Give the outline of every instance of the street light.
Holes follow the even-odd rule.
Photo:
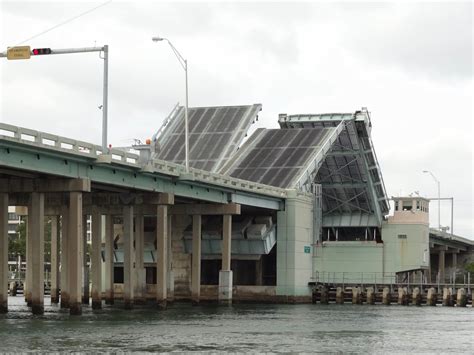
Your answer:
[[[185,98],[185,166],[186,172],[189,172],[189,144],[188,113],[188,75],[187,60],[184,58],[167,38],[157,37],[152,37],[152,41],[155,42],[166,41],[169,45],[173,51],[179,62],[185,72],[185,87],[186,91]]]
[[[431,175],[434,180],[437,184],[438,192],[438,227],[441,232],[440,214],[440,204],[441,200],[440,195],[440,183],[439,181],[434,175],[431,171],[424,170],[423,173],[427,173]]]

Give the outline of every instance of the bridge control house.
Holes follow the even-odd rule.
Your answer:
[[[154,302],[162,308],[172,301],[186,300],[194,302],[215,301],[225,304],[241,301],[266,302],[311,302],[315,284],[327,282],[370,283],[387,284],[411,278],[417,282],[442,278],[472,256],[473,244],[470,240],[429,229],[429,200],[418,196],[393,198],[394,214],[389,216],[390,206],[371,136],[371,118],[366,109],[347,114],[279,115],[279,129],[257,129],[246,139],[262,108],[257,105],[189,108],[189,172],[184,168],[184,107],[176,107],[149,144],[105,151],[95,145],[7,124],[0,123],[0,311],[8,310],[8,209],[13,206],[24,207],[27,223],[27,253],[24,295],[34,314],[44,312],[44,255],[45,223],[51,224],[51,302],[70,309],[70,314],[79,314],[91,297],[93,309],[117,302],[130,309],[135,304]]]

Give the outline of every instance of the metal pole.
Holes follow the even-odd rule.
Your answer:
[[[441,203],[440,196],[440,183],[441,182],[437,181],[438,189],[438,222],[439,230],[441,231],[440,214],[440,201]]]
[[[187,61],[185,58],[184,62],[185,76],[185,81],[186,81],[185,86],[186,88],[185,101],[185,164],[186,172],[189,172],[189,138],[188,117],[188,70]]]
[[[107,141],[108,107],[108,45],[104,45],[103,49],[104,55],[103,59],[104,61],[104,67],[103,90],[103,104],[102,111],[103,115],[102,122],[102,154],[106,154],[107,148]]]
[[[454,199],[452,196],[451,201],[451,233],[452,237],[454,235],[453,226],[453,211]]]

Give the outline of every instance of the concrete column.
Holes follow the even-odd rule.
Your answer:
[[[105,216],[105,281],[105,303],[109,305],[114,304],[114,228],[113,217],[110,213]]]
[[[69,278],[68,274],[69,266],[68,256],[69,236],[69,210],[67,206],[62,207],[61,224],[61,244],[60,242],[61,253],[60,258],[61,256],[61,272],[60,277],[61,295],[60,304],[61,308],[69,308]]]
[[[344,295],[343,288],[341,287],[337,287],[336,290],[336,304],[343,304],[344,302]]]
[[[263,261],[262,256],[257,260],[256,261],[256,284],[257,286],[261,286],[263,283]]]
[[[83,215],[83,241],[81,250],[81,254],[83,259],[83,278],[82,301],[83,304],[89,304],[90,294],[90,276],[89,267],[87,262],[88,256],[87,230],[88,215]]]
[[[60,247],[59,233],[60,231],[60,220],[59,216],[52,216],[50,220],[51,222],[51,303],[55,304],[59,303],[59,288],[60,284],[59,275]]]
[[[376,304],[375,303],[375,291],[373,287],[368,287],[366,290],[366,292],[367,304],[372,305]]]
[[[440,249],[439,254],[438,269],[440,277],[440,283],[443,284],[445,283],[445,251]]]
[[[460,288],[457,292],[457,296],[456,303],[457,307],[466,307],[467,303],[467,297],[466,292],[464,288]]]
[[[193,215],[193,226],[192,249],[192,285],[191,289],[192,297],[192,302],[196,304],[200,301],[201,272],[201,225],[202,219],[201,215]]]
[[[168,215],[167,226],[168,230],[167,231],[167,243],[168,241],[167,248],[168,253],[167,264],[167,274],[168,278],[167,287],[167,298],[168,302],[174,302],[174,283],[173,260],[172,237],[172,215]]]
[[[385,305],[390,305],[391,303],[391,297],[390,288],[386,287],[384,287],[382,295],[382,303]]]
[[[92,214],[92,219],[91,250],[91,270],[92,288],[91,292],[92,300],[92,309],[102,309],[102,258],[101,254],[102,240],[102,215],[100,211],[96,208],[94,208]]]
[[[140,210],[135,217],[135,275],[134,304],[145,304],[146,298],[146,284],[144,262],[144,217]]]
[[[167,285],[168,281],[167,276],[167,267],[168,269],[167,257],[168,235],[167,237],[168,207],[165,205],[158,205],[157,209],[157,274],[156,297],[157,305],[162,308],[166,308],[167,296]]]
[[[232,220],[232,215],[223,215],[223,228],[222,251],[222,268],[219,274],[219,290],[218,295],[219,303],[226,304],[230,304],[232,301],[232,295],[233,277],[231,269],[231,242]]]
[[[134,273],[133,262],[134,264],[133,256],[134,252],[133,243],[133,206],[123,206],[123,238],[124,260],[124,280],[123,291],[124,303],[125,309],[132,309],[134,300]]]
[[[417,306],[421,306],[421,303],[422,297],[420,288],[416,287],[413,289],[412,298],[412,303]]]
[[[32,250],[33,252],[32,239],[31,224],[29,214],[30,216],[31,204],[28,208],[28,215],[26,219],[26,273],[25,292],[24,296],[28,306],[31,307],[32,303],[31,302],[32,278]]]
[[[8,234],[8,194],[4,193],[0,193],[0,313],[6,313],[8,310],[8,243],[9,239]]]
[[[430,306],[436,306],[437,300],[437,296],[436,289],[432,287],[433,288],[428,289],[427,296],[427,305]]]
[[[82,276],[83,256],[81,252],[83,243],[83,229],[82,196],[82,192],[69,192],[69,212],[68,229],[69,233],[68,238],[68,281],[69,301],[70,315],[78,315],[82,314]]]
[[[31,195],[31,207],[28,212],[29,214],[31,241],[32,256],[31,271],[32,282],[31,283],[31,296],[32,310],[33,314],[44,314],[44,194],[42,193],[33,192]]]

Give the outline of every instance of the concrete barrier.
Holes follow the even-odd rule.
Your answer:
[[[467,297],[466,292],[464,288],[460,288],[457,292],[456,305],[459,307],[466,307],[467,303]]]
[[[387,287],[386,286],[383,290],[382,297],[382,303],[385,305],[390,305],[391,303],[391,296],[390,289]]]
[[[430,288],[427,293],[427,305],[430,306],[436,306],[437,302],[437,293],[435,288]]]
[[[366,290],[367,304],[374,305],[375,303],[375,292],[373,287],[368,287]]]
[[[408,305],[408,295],[407,288],[403,288],[402,287],[398,288],[398,304],[401,305]]]
[[[447,287],[443,288],[442,305],[445,306],[453,306],[452,288],[445,288]]]
[[[422,297],[421,294],[421,290],[417,287],[416,286],[413,290],[412,297],[412,303],[417,306],[421,306]]]
[[[361,289],[360,287],[353,287],[352,290],[352,304],[362,304],[362,300]]]
[[[337,287],[336,292],[336,304],[343,304],[344,302],[344,292],[342,287]]]

